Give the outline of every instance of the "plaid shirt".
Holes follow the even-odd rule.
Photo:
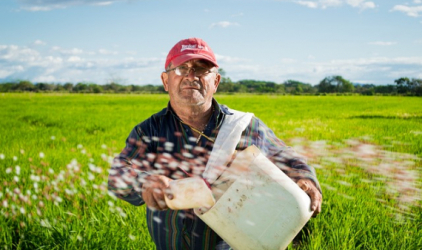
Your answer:
[[[180,166],[191,176],[201,176],[204,170],[214,143],[201,136],[198,142],[194,137],[190,127],[182,123],[169,104],[166,108],[134,127],[126,141],[126,146],[120,154],[115,159],[110,171],[108,185],[110,191],[120,198],[136,206],[144,204],[141,194],[141,188],[145,175],[154,174],[165,175],[173,179],[185,178],[187,174],[180,170]],[[215,249],[216,245],[223,240],[218,235],[195,215],[192,210],[172,210],[158,211],[147,208],[147,220],[148,228],[152,238],[156,245],[158,250],[171,249]],[[292,179],[296,181],[301,178],[311,179],[321,191],[313,168],[309,166],[278,138],[274,134],[259,118],[253,117],[245,130],[236,148],[239,151],[254,145],[286,174]],[[231,114],[227,107],[219,104],[213,99],[214,111],[206,128],[203,133],[214,140],[217,136],[218,131],[226,116]]]

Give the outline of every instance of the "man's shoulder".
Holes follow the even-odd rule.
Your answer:
[[[154,128],[158,126],[166,116],[168,112],[168,110],[167,108],[163,108],[162,110],[152,115],[148,118],[138,124],[137,127],[139,127],[143,129],[144,130],[148,128]]]

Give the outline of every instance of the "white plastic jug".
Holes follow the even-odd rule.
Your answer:
[[[209,209],[205,208],[194,208],[196,214],[234,249],[239,250],[257,250],[265,249],[272,250],[285,249],[314,213],[310,209],[310,197],[294,182],[260,152],[257,147],[252,146],[237,154],[236,158],[231,165],[212,186],[212,191],[216,200],[215,205]]]
[[[169,200],[167,196],[165,196],[165,201],[168,207],[174,210],[189,209],[203,207],[210,208],[215,204],[215,200],[211,191],[202,178],[196,177],[191,177],[187,178],[174,180],[169,183],[169,189],[173,195],[173,199]]]

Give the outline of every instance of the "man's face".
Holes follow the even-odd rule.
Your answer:
[[[171,103],[176,105],[191,106],[198,106],[213,102],[212,98],[217,89],[220,79],[220,75],[216,71],[212,64],[204,60],[190,60],[178,66],[193,67],[200,67],[207,68],[213,72],[199,76],[195,76],[193,70],[190,70],[189,74],[185,76],[180,76],[176,74],[175,70],[172,70],[166,73],[162,73],[161,77],[164,88],[169,94]]]

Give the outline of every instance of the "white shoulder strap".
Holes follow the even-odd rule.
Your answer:
[[[229,109],[229,112],[233,113],[233,115],[226,115],[223,123],[220,129],[215,142],[203,175],[203,179],[204,178],[211,184],[215,181],[226,168],[226,164],[230,161],[238,143],[239,143],[242,132],[244,131],[250,122],[253,116],[253,113],[246,113],[239,111]]]

